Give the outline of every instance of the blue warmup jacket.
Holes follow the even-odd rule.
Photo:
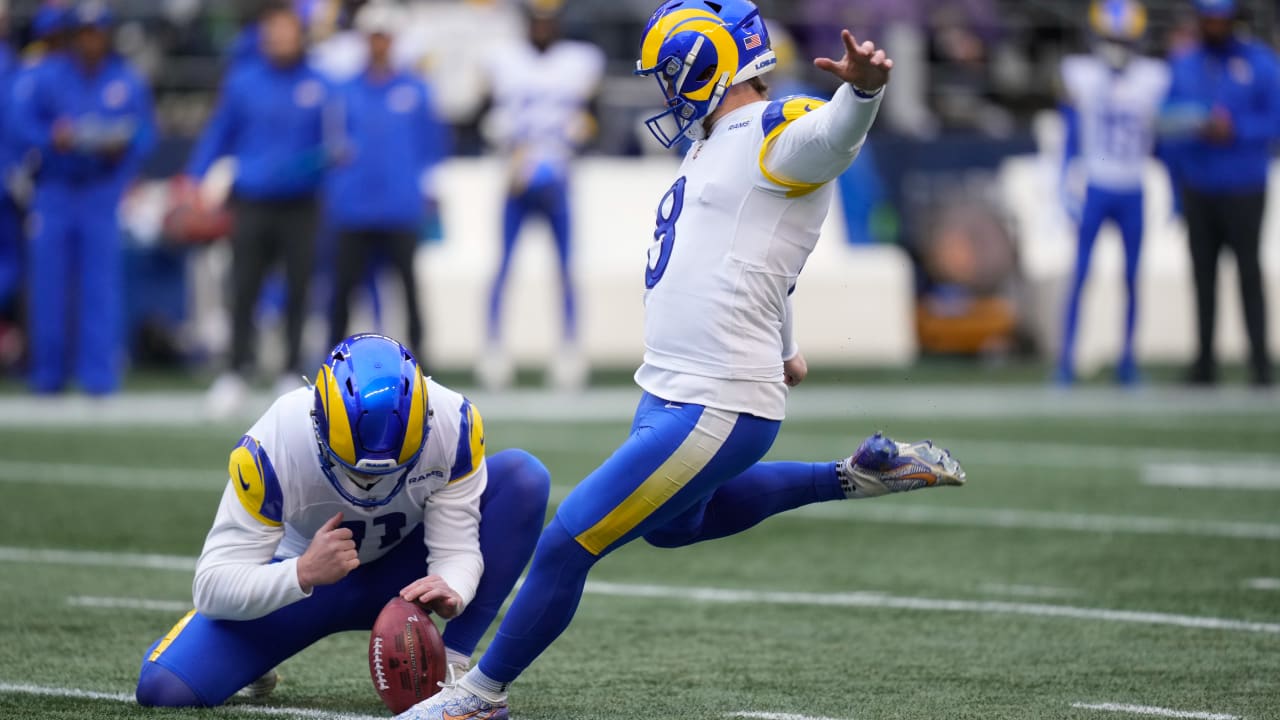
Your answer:
[[[31,85],[16,92],[12,127],[21,146],[38,150],[42,159],[39,174],[40,183],[61,183],[79,186],[100,183],[115,183],[119,192],[137,172],[145,155],[155,145],[156,133],[150,90],[127,62],[118,57],[109,57],[96,73],[88,74],[75,58],[59,54],[45,62],[30,76]],[[92,142],[94,138],[118,133],[127,140],[125,153],[118,159],[111,159],[86,147],[58,153],[53,149],[53,129],[56,121],[66,118],[72,121],[86,142]]]
[[[279,68],[271,64],[254,62],[236,66],[227,80],[214,113],[195,147],[187,169],[189,174],[201,178],[217,158],[230,154],[237,160],[237,168],[233,191],[237,196],[258,200],[293,199],[315,195],[319,190],[328,161],[325,133],[325,115],[332,92],[323,77],[304,63],[288,68]]]
[[[1191,189],[1207,192],[1261,191],[1266,185],[1271,142],[1280,132],[1280,81],[1275,53],[1264,44],[1236,39],[1220,50],[1200,45],[1185,54],[1171,60],[1172,83],[1167,102],[1168,107],[1193,108],[1208,115],[1217,106],[1230,113],[1235,129],[1235,139],[1229,145],[1215,145],[1198,138],[1168,141],[1163,153],[1170,162],[1177,181]]]
[[[447,152],[447,131],[435,116],[429,89],[423,82],[405,72],[379,79],[365,73],[339,88],[339,106],[346,119],[348,157],[332,173],[328,187],[328,210],[330,218],[337,228],[381,229],[408,228],[416,231],[424,220],[424,200],[419,182],[424,172],[443,159]]]

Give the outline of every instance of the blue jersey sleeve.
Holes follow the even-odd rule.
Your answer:
[[[237,107],[242,83],[239,75],[233,75],[226,83],[212,115],[194,148],[187,167],[187,173],[197,178],[203,177],[215,160],[222,156],[231,154],[239,127]]]

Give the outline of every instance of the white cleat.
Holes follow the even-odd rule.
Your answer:
[[[270,696],[279,683],[280,677],[276,670],[272,669],[254,681],[237,692],[236,697],[249,700],[261,700]]]
[[[860,499],[930,487],[965,485],[967,477],[965,471],[947,450],[934,446],[930,440],[908,443],[896,442],[879,432],[865,440],[854,454],[838,463],[837,468],[847,498]]]
[[[485,699],[467,689],[460,683],[441,683],[442,688],[440,692],[396,716],[396,720],[508,720],[509,716],[508,706],[505,701],[496,702]]]
[[[590,367],[584,354],[574,345],[566,345],[557,355],[547,370],[547,384],[553,389],[560,392],[575,393],[583,391],[588,384],[590,373]]]
[[[227,420],[239,413],[244,407],[248,398],[249,390],[245,381],[238,373],[226,372],[219,376],[210,387],[205,396],[205,402],[206,412],[211,420]]]
[[[507,355],[500,348],[492,347],[486,350],[477,364],[475,372],[477,381],[483,389],[492,392],[497,392],[505,390],[514,384],[516,373],[515,365]]]

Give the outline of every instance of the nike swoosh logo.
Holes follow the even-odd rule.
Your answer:
[[[243,490],[248,491],[250,488],[250,484],[245,481],[241,470],[237,469],[237,473],[240,486]]]
[[[447,712],[442,713],[442,720],[483,720],[483,718],[490,717],[490,715],[482,715],[482,713],[486,713],[489,711],[481,710],[476,710],[463,715],[454,715]]]
[[[671,403],[667,403],[664,408],[671,409],[681,409],[684,407],[683,406],[676,404]]]

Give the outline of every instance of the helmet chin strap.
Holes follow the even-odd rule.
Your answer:
[[[721,102],[730,84],[730,73],[724,72],[718,81],[708,105],[708,112],[699,122],[693,123],[685,133],[691,140],[697,141],[705,138],[709,133],[710,118],[714,114]]]

